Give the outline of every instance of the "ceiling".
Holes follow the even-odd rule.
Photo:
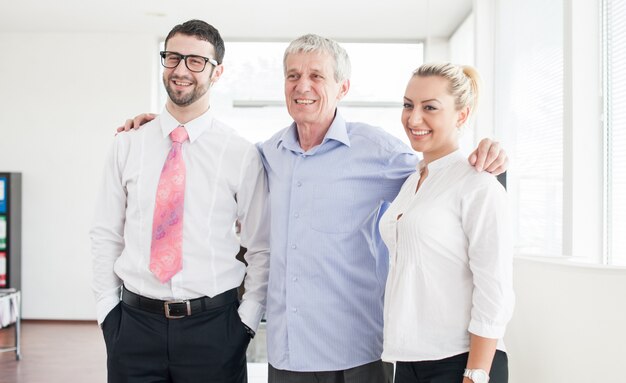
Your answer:
[[[430,37],[449,37],[471,11],[473,0],[397,0],[377,1],[355,0],[319,0],[306,2],[290,0],[227,0],[223,1],[199,0],[67,0],[58,1],[38,0],[0,0],[0,32],[73,33],[147,33],[163,37],[175,25],[192,18],[202,19],[216,26],[226,40],[289,40],[306,33],[314,33],[345,41],[387,41],[392,40],[407,41],[424,40]]]

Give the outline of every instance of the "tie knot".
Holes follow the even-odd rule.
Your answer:
[[[173,142],[182,143],[188,139],[188,134],[184,126],[181,125],[176,128],[170,133],[170,137]]]

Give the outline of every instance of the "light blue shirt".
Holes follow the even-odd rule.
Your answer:
[[[361,123],[349,123],[337,114],[322,143],[304,153],[298,142],[295,123],[275,135],[260,146],[269,181],[271,208],[271,254],[267,306],[268,361],[274,368],[292,371],[328,371],[348,369],[380,359],[383,345],[383,297],[388,269],[388,254],[378,232],[378,221],[386,202],[393,200],[407,177],[415,171],[418,159],[408,146],[380,129]]]

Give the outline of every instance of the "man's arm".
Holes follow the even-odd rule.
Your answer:
[[[480,142],[478,146],[470,155],[468,159],[471,165],[475,167],[477,171],[486,171],[494,175],[498,175],[504,172],[508,169],[508,157],[505,151],[501,147],[499,143],[488,138],[484,138]],[[143,113],[131,119],[127,119],[124,125],[117,128],[117,132],[128,131],[132,129],[137,129],[144,124],[154,119],[158,115],[150,113]]]
[[[96,209],[93,223],[90,233],[93,262],[93,290],[95,294],[98,324],[102,324],[107,315],[119,302],[122,282],[114,272],[114,263],[121,254],[125,246],[124,235],[126,196],[126,191],[122,185],[122,179],[119,164],[119,150],[120,140],[116,139],[109,154],[105,167],[103,183],[96,201]]]
[[[504,172],[508,169],[508,158],[506,152],[501,148],[499,143],[488,138],[484,138],[480,142],[478,146],[470,155],[468,159],[471,165],[475,167],[479,172],[484,170],[494,175],[498,175]]]
[[[248,265],[244,282],[245,292],[242,298],[242,302],[238,310],[243,323],[255,333],[265,310],[269,270],[269,189],[266,174],[256,147],[252,147],[245,157],[245,168],[241,175],[239,191],[237,195],[238,217],[241,227],[240,237],[242,246],[246,248],[245,259]]]

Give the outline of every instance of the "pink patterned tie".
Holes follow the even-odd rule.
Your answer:
[[[183,216],[184,209],[185,177],[186,170],[182,154],[182,143],[188,139],[188,134],[183,126],[179,126],[169,134],[172,141],[172,147],[164,164],[158,185],[155,203],[150,260],[150,270],[163,284],[169,280],[182,269]]]

